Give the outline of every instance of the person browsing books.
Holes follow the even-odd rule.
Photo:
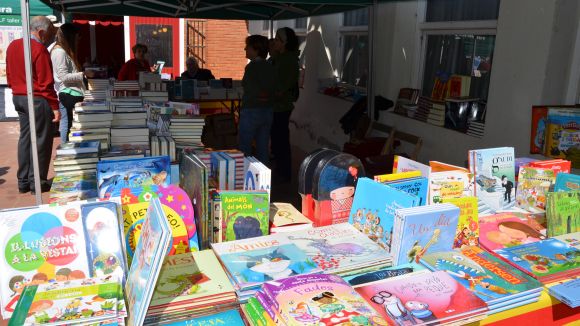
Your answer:
[[[195,57],[187,57],[186,64],[187,70],[182,73],[181,76],[182,79],[194,79],[202,81],[208,81],[215,78],[211,71],[212,70],[200,68],[197,61]]]
[[[72,125],[73,111],[75,104],[83,101],[85,88],[84,83],[84,79],[93,77],[94,73],[91,71],[83,72],[80,64],[77,58],[77,51],[79,38],[79,31],[77,27],[71,23],[66,23],[61,25],[56,34],[56,41],[50,53],[54,72],[55,89],[56,89],[60,103],[59,108],[61,115],[60,125],[59,129],[60,133],[61,143],[67,142],[70,129]]]
[[[268,148],[270,136],[270,131],[273,117],[272,104],[272,99],[275,89],[275,71],[273,66],[266,62],[266,58],[268,50],[268,39],[260,35],[251,35],[246,38],[246,44],[245,48],[246,58],[250,60],[245,68],[245,72],[242,80],[242,84],[244,91],[242,99],[239,124],[239,149],[247,156],[252,155],[252,142],[255,141],[256,147],[256,158],[266,165],[269,161],[269,152]]]
[[[148,53],[148,49],[146,45],[137,43],[133,46],[132,50],[134,58],[129,60],[122,66],[117,79],[120,81],[131,80],[138,80],[139,76],[139,72],[144,71],[148,72],[152,72],[158,69],[156,65],[152,67],[144,56]]]
[[[59,122],[60,116],[58,99],[54,87],[54,82],[52,66],[50,55],[46,47],[52,43],[56,30],[48,18],[40,16],[30,19],[30,28],[31,36],[30,45],[33,81],[33,89],[34,101],[33,108],[35,116],[36,138],[38,155],[39,175],[42,191],[47,191],[51,188],[47,178],[52,153],[53,139],[53,122]],[[12,89],[14,105],[19,117],[20,133],[18,144],[18,169],[17,173],[19,193],[25,193],[34,189],[34,172],[32,160],[29,114],[27,95],[23,38],[12,41],[7,49],[6,59],[8,87]]]

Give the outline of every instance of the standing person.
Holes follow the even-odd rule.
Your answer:
[[[61,117],[59,130],[60,132],[61,143],[67,142],[70,129],[72,125],[73,111],[75,104],[83,101],[85,88],[84,81],[86,77],[92,77],[92,72],[83,73],[82,68],[77,58],[77,51],[79,36],[77,27],[70,23],[66,23],[61,25],[56,34],[56,42],[50,53],[54,74],[55,88],[57,92],[60,103],[60,109]]]
[[[187,70],[182,73],[181,76],[182,79],[194,79],[204,81],[208,81],[215,78],[211,71],[212,70],[200,68],[197,61],[194,57],[187,57],[186,64]]]
[[[31,38],[31,52],[33,81],[34,109],[35,118],[40,182],[42,193],[51,189],[47,177],[52,153],[53,137],[53,122],[58,122],[60,118],[58,99],[55,91],[52,67],[50,55],[46,47],[52,43],[56,30],[48,18],[42,16],[32,17],[30,22]],[[17,173],[19,193],[25,193],[29,191],[34,192],[34,171],[32,161],[29,115],[26,81],[23,39],[17,39],[8,46],[6,59],[7,65],[7,82],[13,93],[13,102],[19,117],[20,131],[18,146],[18,169]]]
[[[157,67],[151,67],[145,56],[148,50],[147,46],[143,44],[137,44],[133,45],[132,50],[134,58],[129,60],[122,66],[118,76],[118,81],[133,80],[138,80],[139,76],[139,72],[144,71],[150,72],[154,71]]]
[[[242,85],[244,89],[241,106],[239,125],[239,149],[247,156],[252,155],[252,142],[255,141],[256,147],[256,158],[264,164],[268,164],[269,160],[269,153],[268,149],[270,133],[273,118],[272,103],[272,99],[275,89],[275,71],[273,66],[266,62],[268,50],[268,39],[260,35],[252,35],[246,38],[246,48],[245,46],[246,58],[250,60],[245,68],[245,72],[242,81]]]
[[[291,175],[291,152],[289,136],[289,124],[290,116],[297,98],[299,73],[299,60],[298,39],[294,31],[291,28],[285,27],[277,30],[275,38],[272,61],[276,71],[277,80],[276,87],[276,95],[274,105],[274,115],[271,132],[271,147],[275,162],[274,177],[280,182],[286,182],[290,181]]]

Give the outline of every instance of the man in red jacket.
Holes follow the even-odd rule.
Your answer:
[[[31,50],[35,121],[40,178],[42,191],[47,191],[51,188],[47,178],[52,152],[53,140],[53,123],[60,120],[58,100],[54,87],[53,73],[51,59],[46,47],[53,41],[56,30],[49,19],[43,16],[32,17],[30,22],[31,38]],[[30,126],[28,109],[23,39],[16,39],[9,45],[6,52],[7,76],[8,87],[12,89],[15,108],[19,116],[20,130],[20,136],[18,144],[18,169],[17,173],[19,192],[24,193],[30,191],[34,192],[34,176],[32,160]]]

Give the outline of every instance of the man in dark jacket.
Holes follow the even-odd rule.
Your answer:
[[[194,57],[187,57],[186,64],[187,70],[182,73],[181,76],[182,79],[194,79],[204,81],[208,81],[215,78],[211,71],[208,69],[199,68],[197,61]]]

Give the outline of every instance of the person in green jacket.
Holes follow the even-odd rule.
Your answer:
[[[289,135],[289,122],[291,113],[298,96],[299,60],[298,39],[294,31],[291,28],[285,27],[277,30],[274,43],[274,54],[272,62],[276,72],[277,81],[276,86],[276,94],[273,107],[274,115],[271,132],[271,149],[275,160],[274,177],[278,182],[289,182],[291,177],[291,153]]]
[[[252,150],[252,142],[255,141],[256,151],[255,156],[258,160],[267,165],[269,162],[269,152],[268,148],[270,139],[270,133],[273,117],[272,104],[272,100],[275,90],[275,74],[274,67],[265,60],[268,52],[268,39],[260,35],[251,35],[246,38],[246,48],[245,46],[246,58],[250,60],[245,68],[245,72],[242,81],[242,85],[244,90],[241,105],[239,125],[239,149],[247,156],[253,155]]]

